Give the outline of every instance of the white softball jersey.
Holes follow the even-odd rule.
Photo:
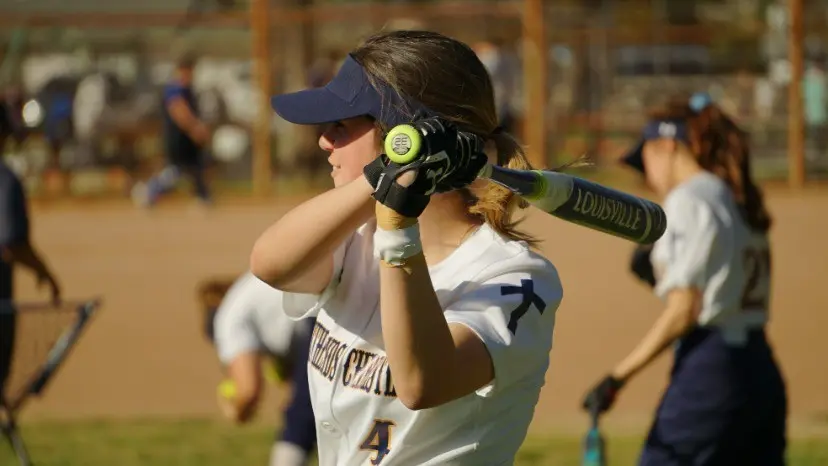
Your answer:
[[[748,330],[762,326],[767,322],[770,291],[770,261],[769,244],[766,235],[753,232],[745,222],[727,185],[712,173],[704,172],[688,180],[671,191],[664,203],[668,224],[665,234],[654,246],[651,258],[657,277],[655,293],[664,299],[670,291],[677,288],[697,288],[703,292],[702,308],[698,318],[698,325],[719,327],[734,344],[742,343]]]
[[[255,351],[263,351],[279,356],[286,356],[297,324],[287,317],[282,307],[282,292],[260,280],[248,271],[236,280],[223,299],[217,311],[214,322],[215,343],[219,358],[223,364],[227,364],[240,354]]]
[[[481,338],[493,359],[494,381],[471,394],[438,407],[416,411],[408,410],[397,398],[382,339],[379,303],[379,263],[373,256],[373,234],[377,225],[372,221],[358,229],[336,253],[334,279],[320,296],[286,293],[284,297],[285,312],[296,319],[316,315],[309,360],[309,380],[317,428],[320,466],[393,465],[510,465],[528,430],[548,366],[556,314],[564,292],[556,269],[548,260],[530,250],[525,243],[507,240],[485,225],[479,228],[446,259],[428,269],[447,322],[465,325]]]

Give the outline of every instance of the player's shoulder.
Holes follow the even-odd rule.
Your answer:
[[[188,88],[175,81],[167,83],[164,87],[164,95],[166,98],[170,98],[183,95],[188,92]]]
[[[732,194],[726,183],[717,176],[711,173],[705,171],[678,185],[668,194],[665,200],[665,209],[684,209],[695,207],[703,209],[712,207],[718,205],[727,204],[732,201]]]
[[[672,190],[665,199],[664,208],[669,223],[677,227],[683,226],[690,227],[717,223],[730,224],[733,220],[735,205],[732,193],[724,182],[716,176],[708,172],[704,172],[681,184]]]
[[[551,293],[562,294],[562,285],[556,268],[550,260],[532,249],[526,242],[509,238],[499,233],[487,225],[483,225],[465,247],[462,252],[466,259],[466,263],[461,272],[457,274],[458,278],[462,277],[462,281],[471,281],[475,283],[482,283],[500,280],[510,280],[519,282],[528,279]]]

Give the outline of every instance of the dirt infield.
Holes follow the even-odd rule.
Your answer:
[[[25,417],[78,418],[215,416],[214,388],[219,378],[215,357],[199,333],[195,297],[196,284],[205,277],[238,273],[246,267],[250,248],[257,235],[286,209],[286,205],[252,205],[248,202],[222,204],[210,213],[199,212],[184,202],[163,206],[153,213],[139,211],[124,203],[35,206],[33,218],[34,239],[60,277],[68,299],[102,295],[105,301],[101,313],[43,399],[30,406]],[[526,227],[546,240],[542,249],[559,268],[565,287],[565,300],[559,312],[551,366],[535,419],[535,429],[564,429],[584,423],[577,407],[583,391],[636,342],[659,312],[659,302],[626,271],[632,244],[542,215],[529,215]],[[828,192],[816,191],[797,196],[775,192],[769,201],[777,222],[772,235],[775,250],[772,336],[788,380],[791,409],[797,424],[828,422],[828,339],[824,336],[828,326],[828,248],[824,239],[828,233]],[[669,358],[665,357],[635,380],[624,393],[610,420],[619,425],[641,426],[651,412],[666,381]],[[21,271],[17,279],[18,299],[29,301],[44,298],[35,289],[32,277]]]

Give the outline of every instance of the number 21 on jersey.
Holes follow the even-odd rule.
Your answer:
[[[380,464],[383,460],[391,451],[390,447],[392,431],[395,426],[395,422],[384,419],[376,419],[371,429],[364,439],[360,446],[360,450],[372,451],[371,463],[376,466]]]

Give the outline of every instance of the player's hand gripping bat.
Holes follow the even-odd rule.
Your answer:
[[[561,219],[626,239],[641,244],[652,244],[664,234],[667,222],[663,209],[654,202],[577,177],[548,170],[515,170],[488,164],[478,173],[478,178],[485,178],[501,185],[521,196],[538,208]],[[428,143],[422,134],[410,125],[404,124],[391,128],[384,141],[385,155],[393,162],[404,166],[428,152]]]

